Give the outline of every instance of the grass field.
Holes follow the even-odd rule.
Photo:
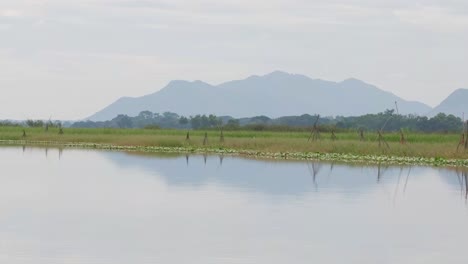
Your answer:
[[[64,134],[60,135],[58,128],[50,128],[47,132],[42,128],[0,127],[0,141],[8,140],[44,141],[60,143],[89,143],[106,144],[118,146],[132,146],[211,149],[227,149],[239,151],[249,151],[271,153],[326,153],[407,157],[439,158],[448,159],[468,159],[468,152],[461,147],[457,152],[457,146],[460,138],[459,134],[432,134],[410,133],[406,134],[407,144],[403,145],[399,143],[400,137],[398,133],[389,133],[384,136],[389,145],[389,149],[385,146],[379,147],[376,133],[366,133],[366,141],[360,141],[357,133],[336,133],[337,140],[331,140],[331,135],[322,133],[319,141],[308,141],[309,133],[303,132],[235,131],[224,131],[224,143],[220,142],[220,131],[214,131],[190,131],[190,140],[186,140],[187,131],[180,130],[148,129],[82,129],[74,128],[64,129]],[[203,145],[205,132],[208,132],[208,143]],[[23,128],[27,134],[23,139]]]

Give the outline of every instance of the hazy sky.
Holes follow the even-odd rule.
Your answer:
[[[0,0],[0,119],[9,118],[23,119],[31,118],[75,119],[87,117],[122,96],[139,96],[156,91],[173,79],[201,80],[214,84],[228,80],[244,78],[253,74],[263,74],[276,70],[305,74],[313,78],[340,81],[349,77],[358,78],[410,100],[418,100],[433,106],[437,104],[456,88],[468,87],[468,0],[434,0],[430,1],[386,0],[185,0]]]

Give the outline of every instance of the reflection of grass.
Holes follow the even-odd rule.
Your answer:
[[[26,141],[43,141],[61,143],[92,143],[119,146],[147,147],[139,150],[155,151],[159,148],[167,147],[182,152],[205,149],[248,154],[259,152],[265,156],[272,156],[285,157],[280,153],[288,153],[285,158],[300,158],[299,152],[305,157],[307,153],[335,153],[346,159],[345,155],[368,156],[382,156],[439,158],[435,161],[450,159],[468,159],[468,152],[456,151],[459,135],[453,134],[407,134],[407,145],[399,145],[399,134],[384,134],[390,146],[389,150],[385,147],[379,148],[376,139],[376,134],[367,134],[368,140],[361,142],[357,133],[336,133],[337,141],[330,140],[330,135],[322,133],[322,140],[314,142],[308,142],[309,133],[301,132],[265,132],[243,131],[224,131],[225,142],[221,144],[218,131],[208,131],[208,146],[203,146],[204,131],[190,131],[190,141],[185,141],[186,131],[178,130],[113,129],[64,129],[65,135],[58,135],[58,128],[52,128],[47,132],[40,128],[26,128]],[[0,140],[23,140],[21,127],[0,127]]]
[[[165,159],[169,159],[178,158],[182,156],[189,155],[184,153],[178,152],[160,152],[140,151],[130,151],[126,153],[134,156],[146,157],[153,158]]]

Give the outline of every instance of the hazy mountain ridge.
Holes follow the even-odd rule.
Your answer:
[[[463,113],[468,114],[468,89],[461,88],[456,90],[430,112],[429,116],[433,116],[439,113],[452,114],[456,116],[461,117]]]
[[[87,119],[97,121],[109,120],[120,114],[135,116],[145,110],[162,113],[166,111],[175,112],[187,116],[198,114],[215,114],[219,116],[226,115],[237,117],[243,117],[261,115],[273,117],[292,115],[300,115],[306,113],[313,114],[317,113],[323,116],[356,116],[371,113],[377,113],[393,107],[396,100],[401,114],[417,114],[424,115],[431,112],[431,108],[423,103],[407,101],[389,92],[378,89],[377,87],[356,79],[348,79],[341,82],[335,82],[309,78],[307,76],[276,71],[263,76],[251,76],[245,79],[226,82],[218,85],[213,85],[200,81],[172,81],[161,90],[151,94],[135,98],[123,97]]]

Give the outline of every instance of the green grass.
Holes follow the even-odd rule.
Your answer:
[[[366,134],[367,141],[359,141],[358,133],[336,133],[337,140],[332,142],[330,134],[322,133],[320,141],[308,142],[309,134],[305,132],[237,131],[224,131],[225,142],[221,144],[219,131],[208,131],[208,144],[203,146],[204,131],[190,131],[190,141],[185,140],[187,131],[164,129],[159,130],[145,129],[80,129],[76,128],[64,129],[64,135],[59,135],[57,128],[52,128],[47,132],[42,128],[0,127],[0,140],[4,141],[9,140],[16,141],[25,140],[30,143],[34,141],[49,142],[57,142],[54,144],[77,143],[91,143],[127,147],[154,148],[172,148],[182,150],[199,149],[222,149],[240,153],[267,153],[271,156],[280,155],[286,153],[330,153],[344,155],[366,156],[407,157],[438,158],[464,160],[468,159],[468,151],[456,151],[460,135],[456,134],[434,134],[410,133],[406,135],[408,141],[406,145],[399,144],[399,134],[395,133],[384,134],[384,136],[391,148],[379,147],[376,133],[370,133]],[[26,132],[26,138],[21,137],[24,128]]]

